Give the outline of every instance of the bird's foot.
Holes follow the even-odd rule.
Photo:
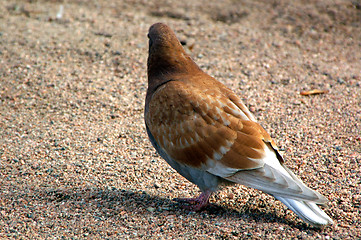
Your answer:
[[[197,198],[176,198],[172,200],[179,202],[180,204],[181,202],[181,207],[192,211],[199,211],[206,207],[209,203],[209,198],[212,193],[211,191],[204,191],[206,192],[202,192]]]

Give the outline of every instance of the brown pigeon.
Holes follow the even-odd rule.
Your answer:
[[[307,223],[318,227],[332,223],[331,218],[315,204],[326,204],[326,198],[308,187],[284,165],[284,161],[271,137],[259,123],[237,95],[224,85],[201,70],[185,51],[173,31],[166,25],[162,23],[156,23],[150,27],[148,36],[149,40],[148,73],[148,86],[145,104],[145,121],[147,133],[152,144],[162,158],[181,175],[199,187],[202,193],[199,197],[177,200],[191,204],[191,210],[200,210],[207,205],[211,194],[216,191],[224,184],[240,184],[260,190],[273,196],[283,203]]]

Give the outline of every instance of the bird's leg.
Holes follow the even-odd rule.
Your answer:
[[[182,208],[188,209],[194,211],[199,211],[206,207],[209,203],[209,197],[211,196],[212,192],[213,191],[207,190],[206,191],[201,193],[197,198],[178,198],[172,199],[178,202],[182,203]],[[184,203],[190,204],[188,205],[184,205]]]

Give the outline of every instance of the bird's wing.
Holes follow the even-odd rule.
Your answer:
[[[174,160],[183,165],[201,169],[232,182],[238,183],[264,191],[275,196],[316,202],[321,204],[327,201],[322,195],[307,187],[289,170],[282,165],[283,161],[276,148],[274,143],[269,135],[259,124],[251,119],[253,115],[242,110],[246,106],[233,93],[222,87],[202,88],[179,81],[170,81],[160,87],[154,92],[145,115],[146,123],[155,140],[166,153]]]
[[[304,201],[309,201],[314,202],[320,204],[324,204],[328,201],[324,196],[313,190],[308,187],[300,180],[289,170],[284,166],[281,167],[289,172],[289,175],[284,173],[283,171],[279,171],[276,167],[271,166],[265,163],[263,167],[251,170],[240,171],[231,176],[226,177],[227,180],[260,190],[270,194],[276,197],[289,198]]]
[[[218,87],[214,88],[201,88],[179,81],[169,81],[154,92],[150,100],[145,116],[145,120],[148,127],[158,144],[165,150],[168,155],[178,162],[195,168],[199,168],[221,177],[227,177],[241,170],[261,168],[264,164],[263,159],[265,155],[264,149],[267,148],[266,143],[272,141],[270,137],[260,125],[250,119],[251,113],[243,111],[240,107],[241,101],[233,95],[229,97],[230,93],[226,90]]]

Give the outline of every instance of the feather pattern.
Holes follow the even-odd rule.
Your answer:
[[[242,184],[246,186],[258,189],[272,195],[283,203],[308,223],[319,227],[333,222],[316,204],[325,204],[327,201],[325,197],[308,187],[286,167],[274,141],[242,102],[240,98],[224,85],[202,71],[185,52],[172,30],[165,24],[159,23],[152,26],[149,31],[148,86],[144,114],[146,127],[149,138],[157,152],[181,175],[198,186],[202,192],[201,196],[189,201],[198,203],[195,209],[199,210],[207,204],[210,194],[218,189],[221,184],[226,183]]]

